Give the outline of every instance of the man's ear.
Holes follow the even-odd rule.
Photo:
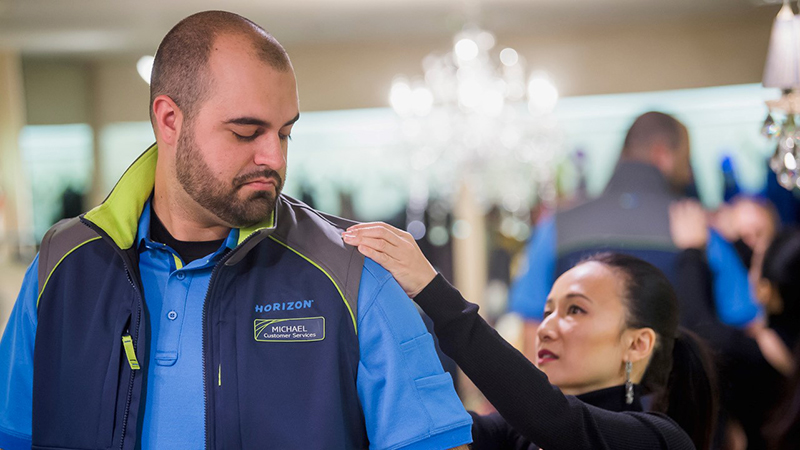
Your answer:
[[[174,101],[168,95],[158,95],[153,102],[154,127],[159,143],[168,147],[175,148],[182,125],[183,115],[180,109]]]
[[[652,328],[641,328],[639,329],[631,329],[626,331],[629,335],[629,346],[626,352],[627,359],[633,363],[644,360],[647,360],[653,352],[656,344],[656,334]]]

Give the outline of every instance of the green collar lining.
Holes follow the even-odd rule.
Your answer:
[[[155,172],[158,153],[157,145],[153,144],[128,168],[104,202],[85,214],[85,218],[105,231],[121,249],[129,249],[133,244],[137,233],[139,217],[145,204],[153,190],[155,181]]]
[[[275,228],[275,224],[276,212],[274,208],[271,216],[266,220],[256,224],[249,227],[241,228],[239,231],[239,236],[238,240],[237,245],[241,245],[249,236],[258,231]]]
[[[85,214],[84,218],[93,223],[106,232],[120,249],[129,249],[134,243],[138,228],[138,222],[142,211],[154,188],[156,167],[158,156],[157,144],[153,144],[127,169],[105,201]],[[272,214],[268,219],[254,225],[239,230],[238,246],[253,233],[266,229],[274,229],[276,218],[276,214],[274,210]]]

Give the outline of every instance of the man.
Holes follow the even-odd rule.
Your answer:
[[[340,234],[347,222],[315,211],[281,194],[291,130],[299,115],[295,75],[286,51],[273,37],[251,21],[231,13],[214,11],[195,14],[178,23],[160,44],[153,69],[150,112],[157,142],[128,169],[104,203],[82,216],[58,223],[45,236],[38,256],[29,269],[0,348],[0,448],[133,448],[384,449],[447,449],[469,444],[471,422],[435,355],[431,340],[411,302],[387,272],[342,243]]]
[[[557,213],[539,224],[526,250],[526,261],[510,292],[511,309],[525,317],[524,349],[534,348],[535,330],[542,318],[545,301],[554,280],[585,256],[601,251],[618,251],[642,258],[655,265],[672,279],[674,259],[678,251],[670,237],[669,205],[680,197],[692,180],[689,139],[687,128],[673,117],[659,112],[648,112],[637,118],[627,133],[619,162],[611,179],[602,195],[575,208]],[[735,250],[717,234],[712,232],[705,250],[714,275],[714,291],[718,313],[723,321],[731,325],[742,326],[752,321],[759,312],[750,294],[746,270],[737,257]],[[526,354],[531,360],[536,355]]]

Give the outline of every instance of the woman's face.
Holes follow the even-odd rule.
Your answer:
[[[625,320],[626,310],[623,302],[624,282],[619,275],[603,264],[596,262],[587,262],[574,267],[556,280],[546,302],[543,320],[537,331],[537,367],[548,375],[549,381],[567,394],[575,395],[599,389],[623,384],[625,380],[624,367],[625,353],[628,347],[625,343]]]

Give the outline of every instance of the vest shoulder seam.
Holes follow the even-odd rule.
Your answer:
[[[38,279],[38,285],[37,308],[48,281],[56,269],[67,256],[82,246],[90,242],[101,239],[99,234],[81,221],[80,216],[75,218],[62,220],[48,230],[42,241],[39,254]]]

